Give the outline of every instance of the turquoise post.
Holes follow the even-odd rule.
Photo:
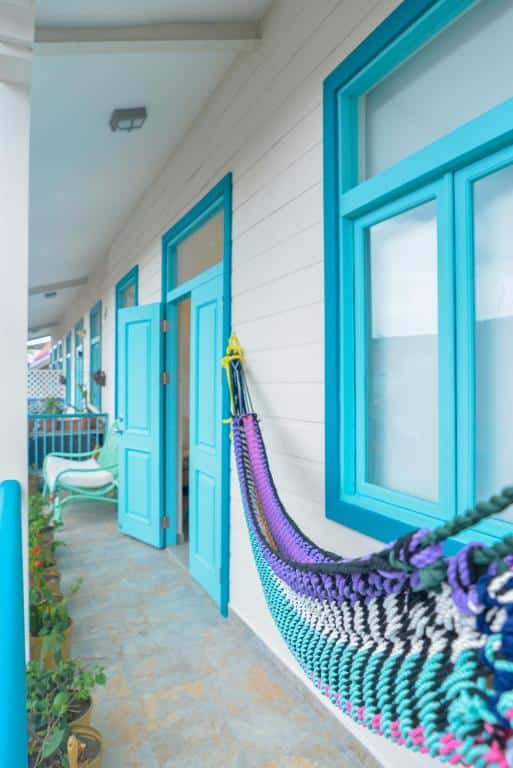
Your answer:
[[[2,765],[19,768],[26,768],[28,751],[27,738],[25,664],[24,609],[21,519],[21,496],[19,482],[10,480],[0,484],[0,603],[2,607],[2,627],[0,635],[0,758]]]

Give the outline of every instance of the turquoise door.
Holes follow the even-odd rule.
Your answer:
[[[222,520],[222,369],[220,362],[223,352],[222,294],[223,288],[222,276],[219,275],[193,289],[191,293],[191,332],[190,443],[189,474],[190,478],[189,513],[190,538],[189,547],[190,569],[192,575],[219,604],[221,600],[221,542]]]
[[[82,318],[75,326],[75,336],[74,340],[75,344],[75,379],[74,383],[75,387],[74,400],[74,404],[76,408],[82,410],[84,405],[83,386],[83,336],[81,335],[84,325]]]
[[[162,364],[161,304],[153,304],[123,309],[118,312],[118,417],[120,433],[118,522],[120,530],[124,533],[156,547],[163,547],[162,511],[163,505],[161,438],[162,392],[161,378]]]

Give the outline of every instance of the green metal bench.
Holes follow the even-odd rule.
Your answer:
[[[49,502],[55,522],[62,522],[62,509],[70,503],[81,502],[107,502],[117,504],[118,470],[118,453],[119,431],[115,421],[107,434],[103,447],[88,452],[74,453],[53,452],[46,456],[43,464],[44,496]]]

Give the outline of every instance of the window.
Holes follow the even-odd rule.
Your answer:
[[[66,405],[71,405],[71,332],[68,332],[65,338],[65,401]]]
[[[185,236],[179,241],[175,243],[170,255],[168,285],[173,286],[181,284],[190,280],[207,269],[220,262],[223,251],[224,227],[224,210],[220,210],[209,218],[191,233],[186,230]]]
[[[75,326],[74,343],[75,360],[74,379],[75,388],[74,397],[74,405],[77,410],[82,410],[84,406],[83,377],[83,365],[84,367],[83,352],[84,322],[82,317]]]
[[[508,428],[513,374],[509,344],[513,331],[513,262],[508,250],[513,234],[513,86],[507,74],[513,65],[513,4],[508,0],[406,0],[325,82],[326,345],[326,484],[328,517],[387,541],[420,525],[434,526],[513,482],[513,436]],[[510,524],[504,516],[479,526],[484,540],[506,533]]]
[[[118,391],[118,377],[118,311],[121,309],[136,306],[138,305],[138,297],[139,269],[136,264],[116,285],[115,292],[116,313],[115,324],[115,390],[114,394],[115,400],[115,413],[117,417]]]
[[[102,304],[100,300],[90,311],[90,403],[99,410],[101,409],[101,386],[96,377],[101,372],[102,362]]]

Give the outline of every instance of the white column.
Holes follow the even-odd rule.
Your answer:
[[[31,49],[33,34],[33,19],[31,3],[23,0],[18,2],[0,3],[0,395],[1,419],[0,442],[0,480],[13,479],[21,482],[24,502],[23,527],[25,576],[27,576],[27,518],[26,511],[27,489],[27,426],[26,361],[28,286],[28,203]]]

